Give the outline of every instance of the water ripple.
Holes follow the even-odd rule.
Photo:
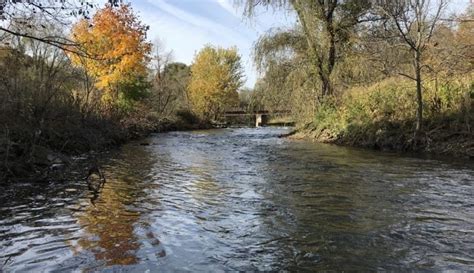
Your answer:
[[[133,271],[142,272],[147,270],[220,272],[231,271],[442,271],[449,270],[466,271],[474,267],[474,168],[472,163],[410,157],[304,142],[294,142],[276,137],[288,129],[280,128],[261,128],[257,129],[229,129],[159,134],[147,140],[151,145],[130,144],[101,158],[102,167],[108,181],[99,194],[89,192],[83,180],[37,184],[24,183],[5,188],[0,194],[0,271]]]

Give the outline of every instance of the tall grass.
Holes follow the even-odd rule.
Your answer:
[[[317,108],[311,128],[312,134],[324,141],[332,141],[346,143],[354,145],[410,149],[414,148],[413,133],[415,129],[416,107],[415,89],[414,82],[404,78],[397,77],[384,80],[370,86],[353,88],[345,92],[340,98],[326,100]],[[424,109],[424,119],[423,138],[420,144],[426,146],[428,142],[443,134],[438,140],[454,134],[472,134],[474,115],[473,107],[474,101],[474,87],[473,74],[462,77],[435,81],[431,80],[424,83],[423,99]]]

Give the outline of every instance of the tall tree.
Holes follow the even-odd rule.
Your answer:
[[[228,107],[233,106],[238,104],[238,90],[243,84],[243,71],[240,60],[241,59],[237,52],[236,48],[225,49],[208,45],[198,52],[191,67],[191,78],[188,86],[189,98],[195,112],[203,118],[208,120],[213,119],[217,119],[222,112]]]
[[[377,11],[393,25],[396,33],[399,37],[402,44],[406,46],[412,54],[413,70],[412,74],[406,73],[400,73],[416,82],[416,98],[417,102],[416,119],[416,125],[415,132],[422,130],[423,118],[423,101],[422,86],[423,80],[422,75],[422,71],[424,67],[424,55],[433,36],[435,28],[447,3],[447,0],[437,0],[433,1],[427,0],[380,0],[376,6]],[[388,31],[390,37],[392,32]],[[390,25],[385,23],[384,26]]]
[[[165,77],[165,68],[169,65],[173,58],[172,51],[165,50],[164,44],[160,39],[156,39],[153,45],[152,67],[152,93],[153,107],[162,115],[167,109],[170,102],[174,99],[171,91],[168,87],[167,79]]]
[[[370,6],[370,1],[366,0],[300,0],[248,0],[244,1],[247,15],[252,15],[257,6],[261,6],[279,8],[290,8],[296,13],[298,20],[305,38],[308,58],[312,64],[311,74],[317,75],[321,85],[321,95],[324,96],[333,94],[334,90],[332,82],[332,75],[337,63],[343,56],[342,52],[350,37],[355,26],[359,23],[371,19],[366,16]]]
[[[187,87],[190,76],[190,67],[183,63],[176,62],[172,62],[172,51],[166,51],[162,43],[159,40],[154,43],[154,54],[152,58],[152,78],[151,99],[152,107],[160,114],[168,115],[181,110],[189,110],[187,95]]]
[[[76,64],[80,66],[86,67],[97,80],[96,87],[104,91],[103,97],[106,101],[113,102],[118,102],[130,100],[135,100],[143,95],[143,90],[146,85],[147,67],[151,45],[146,39],[147,26],[141,23],[129,5],[122,4],[118,7],[107,5],[96,13],[91,20],[83,19],[76,24],[73,28],[72,35],[74,41],[81,44],[89,56],[94,58],[86,58],[78,54],[71,54],[72,61]]]

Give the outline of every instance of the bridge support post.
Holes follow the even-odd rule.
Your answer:
[[[261,114],[257,114],[255,115],[256,117],[255,127],[260,127],[261,123],[262,125],[263,119],[262,117],[264,116]]]

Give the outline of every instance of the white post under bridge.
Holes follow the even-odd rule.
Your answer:
[[[255,114],[256,118],[255,117],[256,122],[255,123],[255,127],[260,127],[261,124],[262,126],[263,120],[263,114],[257,114],[259,113]]]

